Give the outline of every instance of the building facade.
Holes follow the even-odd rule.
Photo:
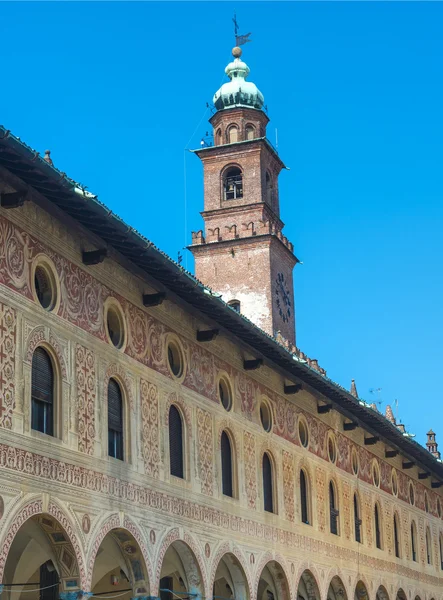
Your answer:
[[[326,377],[326,372],[296,348],[292,271],[297,261],[291,244],[283,234],[278,201],[278,175],[284,164],[265,137],[267,121],[260,91],[245,79],[249,72],[237,49],[227,71],[230,81],[215,94],[214,145],[196,152],[204,163],[205,231],[193,234],[196,279],[114,215],[92,195],[53,166],[48,152],[44,158],[0,126],[0,591],[5,599],[145,598],[215,600],[443,600],[443,468],[433,431],[426,450],[410,439],[388,410],[385,416],[359,399],[354,383],[349,393]]]

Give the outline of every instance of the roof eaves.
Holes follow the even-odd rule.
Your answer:
[[[38,169],[61,188],[71,193],[74,200],[82,199],[99,216],[107,220],[122,234],[135,243],[151,262],[156,262],[167,271],[162,278],[158,272],[150,273],[149,268],[145,266],[144,270],[159,280],[181,298],[214,320],[218,320],[227,331],[245,341],[250,347],[285,371],[307,383],[314,389],[329,398],[344,411],[352,412],[365,428],[376,430],[388,443],[432,471],[434,476],[443,480],[443,464],[416,441],[406,437],[381,414],[368,407],[349,393],[346,389],[320,373],[291,353],[271,336],[260,329],[245,317],[235,311],[218,296],[135,229],[127,224],[82,186],[48,163],[35,151],[0,125],[0,143],[7,146],[25,159],[38,165]],[[138,264],[134,259],[130,258],[133,263]],[[112,238],[108,242],[112,247]],[[26,182],[25,174],[22,179]]]

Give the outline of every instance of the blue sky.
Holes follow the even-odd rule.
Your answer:
[[[232,17],[235,6],[242,34],[251,31],[253,42],[244,46],[244,58],[251,68],[250,78],[263,91],[271,120],[267,133],[273,143],[277,127],[280,156],[291,169],[280,176],[280,204],[286,232],[303,264],[296,267],[297,343],[309,356],[317,358],[330,377],[347,388],[355,377],[360,396],[372,402],[371,389],[381,388],[382,407],[398,398],[398,415],[422,444],[431,425],[443,445],[442,376],[443,222],[443,36],[443,3],[322,2],[214,2],[176,3],[0,2],[2,33],[2,79],[0,99],[0,122],[41,153],[49,147],[56,166],[97,194],[102,201],[174,258],[190,239],[190,231],[201,229],[202,171],[198,159],[183,149],[197,146],[208,127],[205,106],[221,83],[233,44]],[[184,164],[186,168],[187,209],[185,219]],[[191,255],[186,265],[192,270]]]

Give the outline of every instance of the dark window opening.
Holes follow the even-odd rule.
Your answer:
[[[270,458],[268,454],[264,453],[262,463],[263,481],[264,511],[274,513],[273,498],[273,481],[272,466]]]
[[[233,483],[232,460],[232,450],[230,441],[227,433],[223,430],[221,438],[221,455],[222,477],[222,493],[226,496],[233,497]]]
[[[237,167],[232,167],[226,171],[224,178],[224,200],[230,200],[241,199],[243,196],[243,189],[242,174],[241,170]]]
[[[160,600],[172,600],[174,599],[172,591],[173,589],[173,578],[171,577],[164,577],[160,579],[159,587],[160,589]]]
[[[381,550],[381,536],[380,523],[380,519],[378,506],[376,503],[374,510],[375,530],[376,547]]]
[[[54,435],[54,373],[51,359],[48,353],[42,347],[37,347],[33,355],[32,364],[31,416],[31,427],[33,429],[52,436]]]
[[[334,486],[331,481],[329,484],[329,493],[330,515],[330,530],[333,535],[338,535],[338,522],[339,512],[337,508],[335,494]]]
[[[182,419],[178,409],[173,404],[169,411],[169,438],[170,460],[170,471],[171,475],[182,479],[184,478],[183,433],[183,428]]]
[[[301,519],[302,523],[309,524],[308,504],[307,489],[307,485],[305,472],[302,469],[300,472],[300,489],[301,511]]]
[[[39,600],[57,600],[59,597],[59,578],[57,571],[51,560],[49,560],[40,566],[40,591]]]
[[[355,540],[359,543],[361,543],[361,527],[362,521],[360,517],[359,504],[357,494],[354,494],[354,513],[355,535]]]
[[[431,537],[429,527],[426,532],[426,544],[427,558],[427,562],[430,566],[431,564],[432,555],[431,544]]]
[[[414,524],[411,524],[411,542],[412,556],[412,560],[415,562],[417,562],[416,548],[416,540]]]
[[[400,549],[399,538],[398,527],[397,518],[398,517],[394,516],[394,542],[395,556],[400,559]]]
[[[108,385],[108,455],[119,460],[123,460],[123,400],[121,390],[119,384],[114,379],[110,379]]]

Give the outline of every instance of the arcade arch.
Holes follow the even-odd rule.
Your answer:
[[[212,595],[215,600],[250,600],[250,592],[245,573],[238,559],[231,553],[226,553],[221,558],[217,566],[213,583]]]
[[[48,600],[59,598],[61,593],[81,591],[83,582],[82,577],[84,573],[82,558],[79,559],[79,548],[77,540],[73,542],[71,536],[61,524],[57,518],[48,513],[33,514],[28,505],[17,516],[13,525],[4,542],[3,548],[7,555],[1,579],[4,587],[2,594],[3,600]],[[11,531],[14,531],[14,525],[21,520],[22,513],[27,516],[11,539]],[[8,538],[12,540],[8,548]],[[30,513],[32,517],[26,518]]]
[[[377,591],[376,596],[376,600],[389,600],[389,596],[386,589],[383,585],[380,585]]]
[[[347,600],[347,594],[345,588],[341,579],[336,575],[331,581],[328,589],[327,600]]]
[[[257,594],[257,600],[290,600],[290,593],[289,586],[285,572],[281,565],[277,561],[271,560],[266,564],[262,570],[258,581]]]
[[[205,587],[200,566],[194,553],[185,541],[179,540],[174,540],[168,547],[163,558],[160,575],[159,590],[159,596],[161,600],[174,600],[179,596],[184,596],[189,595],[191,600],[205,597]]]
[[[354,596],[354,600],[369,600],[369,595],[366,587],[364,583],[360,580],[357,584],[355,590]]]
[[[105,524],[102,540],[90,559],[90,589],[93,594],[113,595],[121,593],[118,600],[125,600],[137,596],[146,596],[150,594],[150,580],[145,555],[139,543],[128,529],[119,526],[115,526],[106,531],[107,527]],[[111,525],[118,525],[112,521]]]
[[[311,571],[306,570],[301,574],[300,580],[298,584],[297,595],[297,600],[320,600],[321,596],[320,595],[319,588],[315,578]],[[335,595],[331,596],[331,600],[335,600]],[[331,585],[328,589],[331,590]],[[328,592],[328,599],[329,597],[329,590]]]

